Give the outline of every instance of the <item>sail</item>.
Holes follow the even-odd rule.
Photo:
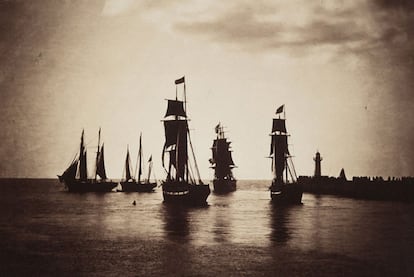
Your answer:
[[[130,162],[130,157],[129,150],[127,150],[127,153],[125,163],[125,175],[126,181],[127,181],[132,179],[131,173]]]
[[[80,148],[79,159],[79,172],[80,180],[85,181],[87,180],[87,155],[86,150],[84,144],[84,130],[82,131]]]
[[[214,140],[212,149],[213,157],[210,161],[212,163],[215,170],[215,175],[218,179],[228,177],[232,175],[231,170],[234,166],[234,163],[230,149],[230,142],[228,142],[226,138],[218,138]]]
[[[107,179],[105,167],[104,160],[104,145],[102,145],[100,150],[97,162],[96,174],[100,176],[102,180],[103,179]]]
[[[184,110],[184,106],[182,101],[174,100],[168,100],[168,104],[167,111],[165,117],[173,115],[174,116],[180,116],[185,117],[186,115]]]
[[[277,118],[273,119],[272,133],[273,132],[277,131],[281,132],[286,133],[285,119],[282,119]]]
[[[173,165],[176,170],[177,178],[184,178],[185,170],[187,163],[188,158],[187,147],[187,120],[173,120],[171,121],[164,121],[165,133],[165,143],[164,150],[171,145],[175,145],[175,148],[169,152],[170,158],[170,165]]]
[[[153,163],[152,160],[152,154],[148,160],[148,176],[147,181],[149,184],[150,180],[151,172]]]
[[[187,166],[188,157],[187,146],[187,130],[183,128],[181,128],[177,136],[178,140],[177,139],[176,152],[176,162],[175,166],[176,170],[176,175],[177,179],[181,178],[184,179],[186,166]]]
[[[165,135],[165,148],[169,147],[169,146],[177,144],[178,138],[178,133],[182,137],[186,136],[187,126],[187,121],[185,120],[173,120],[169,121],[164,121]]]
[[[232,157],[231,151],[228,151],[227,154],[227,159],[226,157],[227,163],[229,166],[233,166],[235,165],[233,160]]]
[[[276,178],[276,180],[282,180],[283,176],[283,172],[285,168],[286,164],[286,156],[288,155],[287,142],[287,135],[272,135],[272,142],[274,157],[273,156],[274,162],[274,171]]]
[[[71,163],[71,164],[64,172],[59,178],[61,180],[73,180],[75,179],[77,170],[78,162],[77,160],[76,160]]]
[[[213,142],[213,145],[211,149],[212,151],[212,163],[215,163],[216,158],[217,154],[217,140],[216,138]]]
[[[140,135],[139,145],[138,160],[138,181],[139,183],[141,178],[142,172],[142,136]]]

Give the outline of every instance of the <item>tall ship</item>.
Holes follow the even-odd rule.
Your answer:
[[[113,190],[119,183],[108,180],[106,173],[104,158],[104,144],[100,145],[101,128],[99,129],[98,138],[98,144],[96,156],[96,163],[94,175],[92,178],[88,178],[87,161],[87,151],[84,142],[84,129],[82,132],[79,153],[64,172],[62,175],[58,175],[59,181],[65,185],[69,192],[108,192]]]
[[[279,117],[273,119],[271,138],[270,158],[272,159],[272,165],[273,179],[270,188],[270,192],[272,201],[277,204],[300,204],[301,202],[303,192],[302,185],[298,183],[294,166],[288,147],[288,137],[289,135],[286,129],[286,120],[284,104],[277,109],[276,113]],[[283,113],[283,118],[281,118],[281,113]]]
[[[152,154],[148,161],[148,171],[147,178],[142,181],[143,169],[142,161],[143,157],[142,144],[142,134],[140,134],[139,146],[137,164],[135,172],[136,174],[132,175],[130,154],[129,153],[129,149],[127,146],[127,152],[125,161],[125,165],[124,169],[125,177],[120,183],[122,188],[122,191],[127,192],[152,192],[157,185],[157,182],[151,182],[150,180],[153,162],[152,164]],[[134,177],[137,175],[137,178]]]
[[[176,98],[173,100],[167,99],[168,102],[167,109],[163,122],[165,131],[165,141],[162,153],[162,165],[167,173],[167,177],[162,183],[162,187],[164,202],[169,203],[173,202],[194,205],[204,205],[210,193],[209,185],[202,182],[199,172],[193,149],[189,131],[186,104],[186,96],[185,77],[175,80],[176,90]],[[178,100],[178,86],[183,84],[183,100]],[[165,154],[168,153],[168,166],[165,165]],[[193,164],[189,158],[189,150],[191,151]],[[196,175],[195,177],[193,167],[195,170]]]
[[[219,123],[215,128],[216,135],[218,136],[214,139],[212,147],[212,158],[209,160],[214,170],[214,177],[213,182],[214,188],[214,192],[218,193],[222,193],[231,192],[236,190],[236,180],[233,175],[232,170],[235,166],[232,157],[230,146],[231,142],[227,140],[224,133],[223,126]]]

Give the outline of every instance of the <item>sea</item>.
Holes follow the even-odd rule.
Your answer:
[[[68,193],[56,179],[9,179],[0,181],[0,276],[414,276],[414,203],[360,200],[323,195],[303,194],[302,205],[289,207],[279,207],[272,205],[268,189],[270,181],[240,180],[236,191],[226,195],[210,194],[207,207],[193,208],[173,206],[163,204],[161,188],[152,193]]]

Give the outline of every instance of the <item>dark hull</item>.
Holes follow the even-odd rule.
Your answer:
[[[128,182],[121,182],[122,190],[124,192],[152,192],[157,185],[156,183],[146,183]]]
[[[207,199],[210,193],[210,189],[208,184],[200,184],[196,185],[185,182],[170,181],[166,181],[162,183],[163,197],[165,203],[173,203],[189,205],[194,205],[198,206],[207,204]]]
[[[301,204],[301,202],[303,191],[302,185],[297,183],[292,183],[290,184],[282,185],[278,185],[272,184],[270,188],[270,192],[271,198],[273,203],[279,205],[296,205]]]
[[[344,178],[340,178],[324,176],[317,177],[299,176],[298,182],[302,184],[305,192],[316,194],[338,195],[338,196],[362,199],[376,200],[393,201],[414,202],[414,177],[405,177],[398,179],[394,179],[385,180],[381,178],[355,177],[351,180],[347,180]]]
[[[217,193],[225,193],[232,192],[236,190],[236,185],[237,181],[233,179],[234,180],[224,179],[215,179],[214,181],[213,179],[214,192]]]
[[[89,180],[85,181],[75,180],[63,180],[63,181],[69,192],[109,192],[113,190],[118,184],[118,183],[110,181],[101,181]]]

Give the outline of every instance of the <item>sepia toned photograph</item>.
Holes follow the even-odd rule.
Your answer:
[[[407,0],[262,0],[253,1],[181,0],[0,0],[0,276],[414,276],[414,2]]]

